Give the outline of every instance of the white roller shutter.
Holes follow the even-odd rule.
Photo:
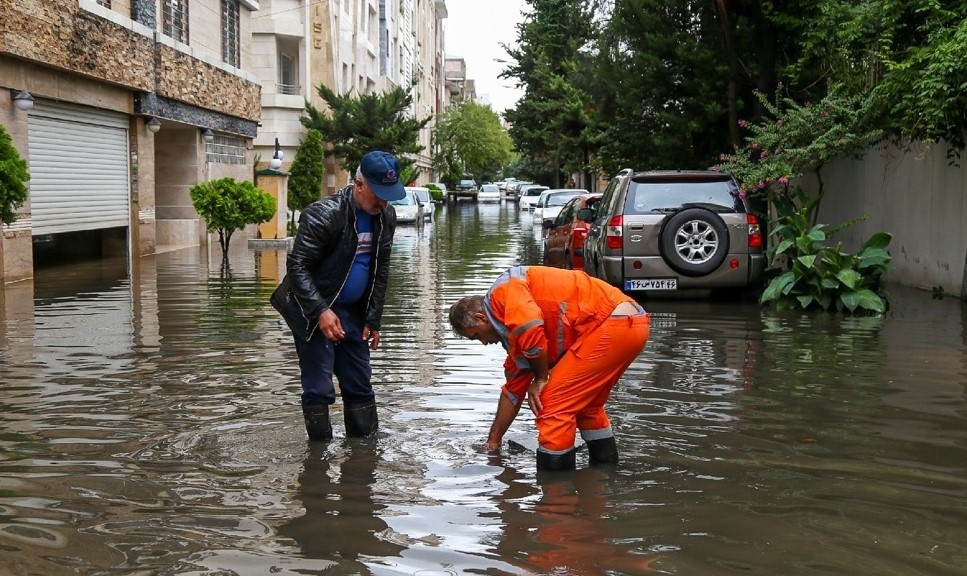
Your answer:
[[[91,108],[38,100],[29,114],[28,131],[31,218],[34,235],[129,226],[128,119],[126,115]]]

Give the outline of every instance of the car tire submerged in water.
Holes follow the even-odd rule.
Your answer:
[[[687,208],[670,215],[664,224],[660,233],[660,251],[663,258],[670,267],[683,275],[696,277],[709,274],[721,265],[729,251],[729,239],[728,230],[724,222],[719,216],[708,210],[700,208]]]

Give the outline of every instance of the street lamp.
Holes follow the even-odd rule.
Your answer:
[[[272,158],[269,163],[269,167],[274,170],[280,169],[282,165],[283,155],[278,138],[275,138],[275,143],[274,154]]]
[[[161,128],[161,124],[159,120],[153,116],[149,116],[151,117],[146,118],[145,123],[148,130],[153,133],[157,133]]]
[[[21,91],[12,90],[13,94],[12,100],[17,109],[24,111],[29,111],[34,106],[34,99],[30,93],[26,90],[19,90]]]

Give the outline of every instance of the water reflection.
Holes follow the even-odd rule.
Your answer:
[[[298,370],[289,335],[267,300],[284,271],[284,254],[233,244],[229,269],[221,269],[219,250],[181,250],[134,261],[89,261],[40,271],[34,280],[0,287],[0,565],[10,574],[641,574],[646,572],[685,574],[963,574],[967,559],[967,353],[963,304],[953,299],[933,300],[925,292],[895,287],[891,311],[883,319],[775,312],[747,303],[663,300],[646,302],[653,317],[651,341],[614,390],[610,409],[623,461],[614,472],[586,468],[587,454],[578,454],[578,472],[555,477],[537,476],[532,452],[509,450],[491,457],[474,448],[486,437],[501,381],[502,350],[454,338],[445,319],[446,307],[461,296],[482,292],[508,266],[540,262],[540,224],[511,204],[456,202],[438,208],[433,223],[399,229],[380,349],[373,356],[382,432],[374,441],[347,439],[337,425],[335,442],[319,447],[306,444],[299,408]],[[533,435],[533,421],[522,414],[511,432]]]

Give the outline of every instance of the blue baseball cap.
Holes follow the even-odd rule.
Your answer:
[[[398,162],[392,154],[382,151],[373,151],[366,154],[361,160],[360,171],[369,186],[378,197],[387,201],[399,200],[405,197],[404,185],[400,181],[400,170]]]

